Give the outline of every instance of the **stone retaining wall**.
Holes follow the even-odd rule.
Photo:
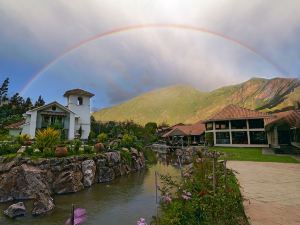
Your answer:
[[[130,152],[133,160],[129,163],[122,159],[119,152],[109,152],[92,156],[76,156],[61,158],[38,159],[34,160],[29,158],[23,157],[10,158],[0,157],[0,202],[6,202],[16,200],[34,199],[34,207],[31,213],[42,214],[53,209],[54,207],[52,195],[59,194],[74,193],[89,187],[95,183],[109,182],[117,177],[141,170],[145,165],[144,155],[133,148]]]

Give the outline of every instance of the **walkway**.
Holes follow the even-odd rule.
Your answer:
[[[278,163],[231,161],[227,163],[229,167],[238,172],[237,177],[242,188],[240,188],[245,199],[244,204],[246,213],[250,220],[251,225],[300,225],[300,164]]]

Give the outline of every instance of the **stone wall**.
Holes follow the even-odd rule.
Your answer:
[[[109,182],[117,177],[141,170],[145,165],[144,157],[142,153],[133,149],[129,151],[132,157],[132,161],[128,162],[122,159],[119,152],[109,152],[89,157],[87,156],[76,156],[61,158],[38,159],[34,160],[29,158],[22,157],[10,158],[0,157],[0,202],[4,202],[16,200],[34,199],[34,207],[31,213],[38,215],[51,210],[55,207],[51,196],[58,194],[74,193],[82,190],[96,183]]]

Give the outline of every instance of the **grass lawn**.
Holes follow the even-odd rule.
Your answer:
[[[263,155],[262,152],[262,148],[255,148],[239,147],[241,148],[235,147],[210,147],[211,150],[213,150],[221,152],[226,153],[226,156],[222,157],[223,159],[241,161],[249,161],[270,162],[275,162],[294,163],[299,163],[297,160],[289,156],[268,155]]]

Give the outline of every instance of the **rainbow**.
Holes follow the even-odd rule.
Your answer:
[[[88,38],[81,41],[73,45],[66,49],[45,65],[35,74],[34,74],[21,90],[21,93],[24,93],[34,81],[44,73],[48,68],[67,55],[73,51],[93,41],[100,39],[100,38],[124,32],[141,29],[158,28],[178,29],[194,31],[205,33],[219,37],[238,45],[244,48],[258,56],[264,60],[271,65],[280,73],[283,74],[287,72],[267,56],[261,53],[254,48],[246,44],[239,40],[224,34],[204,28],[190,25],[178,24],[158,23],[160,24],[140,24],[121,27],[104,32]]]

